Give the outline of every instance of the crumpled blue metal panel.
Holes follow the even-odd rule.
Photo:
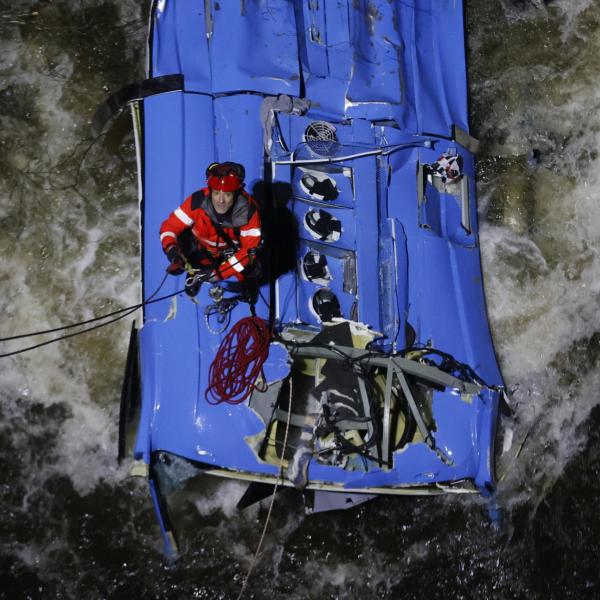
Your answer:
[[[184,74],[185,90],[211,94],[234,92],[245,90],[269,94],[299,94],[300,79],[293,3],[286,0],[261,0],[245,6],[245,2],[211,2],[207,11],[203,0],[165,0],[156,4],[153,27],[151,67],[151,76],[179,73]]]
[[[441,193],[428,184],[425,188],[425,198],[419,208],[417,184],[417,163],[430,164],[445,150],[462,151],[455,145],[446,142],[432,150],[421,149],[417,152],[405,149],[390,157],[391,174],[388,195],[387,209],[389,217],[397,218],[402,224],[406,235],[408,255],[408,321],[417,332],[417,341],[423,344],[430,342],[436,347],[450,353],[458,359],[473,366],[489,385],[501,385],[502,380],[497,366],[487,320],[481,275],[479,250],[476,245],[477,233],[477,220],[474,188],[470,187],[471,202],[469,207],[472,232],[468,235],[456,221],[459,202],[456,197]],[[471,187],[474,180],[473,165],[469,155],[463,151],[465,173]],[[422,226],[422,215],[429,211],[426,228]],[[457,239],[455,227],[462,229],[462,238]]]
[[[295,20],[293,3],[288,0],[257,0],[250,2],[225,1],[213,3],[213,32],[209,40],[212,74],[212,93],[218,93],[251,90],[266,94],[285,94],[298,95],[300,88],[299,66],[298,62]]]
[[[482,395],[483,399],[482,406],[483,406],[478,415],[478,434],[479,446],[482,450],[479,459],[479,466],[475,480],[476,485],[484,492],[491,492],[495,483],[495,474],[494,457],[496,430],[496,425],[498,418],[499,409],[500,393],[496,391],[483,390]]]
[[[357,222],[361,224],[357,229],[357,238],[356,242],[359,249],[357,253],[358,303],[358,317],[360,321],[369,325],[376,331],[381,331],[382,325],[380,318],[378,297],[379,281],[379,268],[373,268],[378,262],[378,224],[377,191],[375,186],[377,166],[374,156],[352,161],[355,175],[355,194],[358,200],[356,210]]]
[[[349,12],[350,18],[350,36],[352,63],[352,72],[346,95],[347,102],[352,104],[348,112],[350,116],[355,116],[361,103],[388,103],[394,110],[405,100],[403,86],[404,77],[403,56],[403,42],[397,28],[398,8],[394,3],[384,2],[375,2],[363,0],[351,3]],[[363,116],[369,116],[366,111]]]
[[[360,0],[355,2],[316,2],[304,3],[304,11],[298,13],[302,63],[306,85],[306,94],[325,115],[375,119],[394,119],[401,123],[407,111],[407,102],[404,91],[405,66],[402,61],[402,42],[398,34],[395,3]]]
[[[355,2],[307,3],[297,17],[302,26],[298,28],[302,50],[301,54],[307,94],[325,115],[378,120],[391,119],[407,130],[417,132],[433,132],[447,136],[454,122],[467,131],[467,101],[462,2],[360,0]]]
[[[172,74],[184,74],[186,89],[208,92],[211,90],[211,68],[206,35],[206,18],[203,0],[159,0],[155,5],[153,19],[149,76],[154,77]]]
[[[408,314],[408,257],[406,243],[406,236],[402,224],[396,219],[383,219],[379,242],[379,267],[380,283],[378,292],[381,315],[381,331],[387,338],[389,347],[399,349],[406,347],[406,325]]]
[[[263,159],[262,137],[260,133],[261,124],[259,114],[262,96],[254,94],[238,94],[233,96],[217,97],[214,102],[214,121],[213,126],[215,145],[215,154],[213,160],[221,162],[226,161],[232,161],[244,164],[246,171],[246,188],[251,194],[253,186],[257,181],[262,179]]]
[[[338,118],[345,113],[347,83],[350,79],[352,66],[349,20],[349,8],[347,2],[296,2],[297,33],[303,74],[306,87],[306,95],[321,113]]]
[[[152,39],[151,76],[183,73],[186,90],[212,94],[246,90],[266,94],[300,94],[300,70],[305,78],[306,94],[318,112],[337,118],[391,119],[409,131],[448,134],[453,123],[468,130],[462,10],[462,2],[359,0],[351,2],[307,2],[283,0],[262,0],[249,4],[234,2],[210,2],[207,11],[202,0],[163,0],[155,5]]]
[[[468,128],[467,110],[468,106],[464,41],[463,8],[461,0],[454,2],[440,2],[436,0],[423,0],[418,2],[418,8],[414,13],[414,41],[412,45],[415,80],[419,83],[415,84],[418,118],[421,131],[449,135],[451,124],[457,124],[467,132]]]
[[[259,464],[245,438],[264,430],[264,424],[254,412],[245,406],[211,405],[205,399],[209,367],[216,351],[226,332],[216,337],[208,331],[203,310],[211,301],[204,286],[196,298],[198,305],[185,296],[178,298],[176,317],[165,321],[170,304],[159,303],[155,320],[145,322],[140,339],[140,355],[144,376],[142,384],[144,419],[140,426],[136,451],[137,457],[147,459],[151,451],[164,450],[192,460],[251,472],[273,474],[278,471],[274,466]],[[247,315],[246,309],[238,306],[232,316],[233,322]],[[271,366],[274,374],[284,374],[285,365],[280,362]],[[181,278],[171,278],[176,289],[184,283]],[[147,407],[152,407],[150,419],[146,417]]]

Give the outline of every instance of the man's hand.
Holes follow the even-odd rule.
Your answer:
[[[180,249],[177,245],[173,244],[167,248],[166,253],[167,257],[171,264],[167,268],[167,272],[171,275],[179,275],[185,271],[185,260],[182,254]]]

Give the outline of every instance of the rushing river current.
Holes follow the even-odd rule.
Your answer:
[[[484,502],[468,498],[381,499],[351,511],[307,517],[293,494],[283,493],[276,503],[266,540],[244,597],[305,599],[428,598],[600,598],[600,394],[600,92],[600,0],[466,0],[472,131],[483,143],[478,159],[480,232],[488,309],[498,355],[514,406],[514,443],[506,458],[509,467],[497,494],[504,515],[500,527],[491,526]],[[147,2],[128,0],[0,0],[0,277],[1,337],[77,322],[139,301],[138,217],[135,154],[128,114],[123,115],[100,137],[90,127],[95,108],[109,93],[144,76]],[[116,324],[0,361],[0,598],[235,598],[256,547],[267,510],[266,504],[239,513],[234,506],[243,488],[233,482],[222,485],[195,506],[182,557],[174,566],[165,560],[146,484],[129,476],[131,464],[116,465],[119,396],[131,317]],[[0,344],[2,354],[50,337]]]

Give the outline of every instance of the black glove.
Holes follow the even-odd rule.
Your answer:
[[[167,257],[171,264],[167,268],[167,272],[171,275],[179,275],[185,271],[185,260],[182,254],[180,249],[177,245],[173,244],[167,248],[166,253]]]

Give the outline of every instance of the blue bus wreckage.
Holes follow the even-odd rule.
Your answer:
[[[162,221],[184,198],[204,185],[204,167],[215,161],[234,161],[245,165],[247,188],[260,204],[263,222],[262,279],[256,294],[244,295],[231,281],[203,285],[195,299],[182,295],[144,306],[143,327],[132,331],[121,409],[120,457],[131,451],[147,476],[168,553],[177,548],[169,497],[200,476],[211,475],[249,482],[240,507],[267,495],[282,473],[282,485],[300,488],[313,511],[346,508],[381,494],[491,493],[494,487],[494,442],[503,387],[487,322],[479,255],[473,155],[478,142],[469,135],[462,0],[343,1],[259,0],[252,2],[158,0],[151,7],[148,79],[115,95],[103,108],[106,114],[128,101],[133,115],[139,166],[144,299],[161,285],[167,263],[157,236]],[[209,401],[211,366],[233,325],[253,315],[268,324],[264,365],[237,403]],[[160,294],[177,293],[186,277],[169,277]]]

